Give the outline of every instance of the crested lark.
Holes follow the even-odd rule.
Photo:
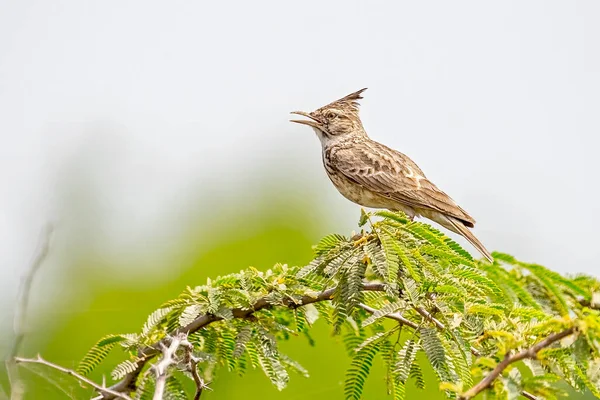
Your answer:
[[[307,117],[309,120],[291,120],[312,127],[320,140],[322,147],[323,162],[328,176],[340,193],[351,201],[363,206],[373,208],[383,208],[402,211],[412,219],[416,216],[423,216],[466,238],[486,259],[493,262],[492,256],[468,228],[474,227],[475,220],[452,199],[428,180],[422,170],[407,156],[369,138],[360,120],[357,100],[362,99],[361,93],[367,89],[362,89],[309,113],[298,111],[292,113]]]

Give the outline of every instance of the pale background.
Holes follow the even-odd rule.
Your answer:
[[[74,224],[83,227],[97,254],[119,266],[113,278],[122,280],[142,266],[147,276],[162,276],[169,249],[178,239],[178,227],[193,209],[203,215],[225,213],[261,200],[267,187],[270,194],[308,207],[318,204],[311,216],[320,223],[311,240],[331,231],[348,232],[355,228],[359,209],[336,193],[322,170],[318,141],[310,129],[289,123],[289,110],[311,110],[365,86],[369,88],[362,103],[362,117],[370,136],[411,156],[437,185],[447,192],[478,220],[476,233],[487,246],[563,272],[598,273],[600,205],[598,198],[600,101],[600,2],[594,1],[394,1],[128,1],[0,1],[0,324],[8,323],[18,280],[34,249],[41,225],[49,220],[59,220],[59,228],[68,231]],[[61,277],[48,274],[42,286],[51,293],[61,293]],[[56,252],[76,246],[65,239]]]

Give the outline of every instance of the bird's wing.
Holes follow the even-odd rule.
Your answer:
[[[426,178],[422,170],[409,158],[403,154],[379,143],[371,141],[366,141],[332,148],[328,155],[330,159],[330,166],[336,169],[349,179],[372,191],[408,206],[418,209],[430,209],[458,219],[470,227],[474,226],[475,220],[453,200]]]

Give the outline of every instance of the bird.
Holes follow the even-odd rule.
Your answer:
[[[303,120],[294,119],[289,121],[311,127],[315,132],[321,143],[323,164],[327,174],[333,184],[342,195],[351,201],[365,207],[404,212],[412,221],[416,217],[423,217],[436,222],[445,228],[462,236],[469,242],[489,261],[493,263],[492,255],[470,230],[475,224],[475,220],[448,195],[431,182],[413,160],[406,155],[370,138],[364,128],[359,115],[359,104],[364,88],[332,102],[311,112],[295,111],[291,113],[308,118]]]

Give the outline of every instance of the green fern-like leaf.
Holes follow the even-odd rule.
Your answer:
[[[406,274],[416,282],[420,283],[422,279],[422,275],[418,268],[417,264],[412,261],[410,256],[406,249],[402,248],[397,241],[393,241],[392,244],[395,250],[401,265]]]
[[[358,256],[358,248],[353,250],[348,250],[341,253],[340,256],[335,258],[328,263],[326,265],[322,272],[329,277],[334,277],[340,272],[346,272],[349,266],[351,266],[359,261]]]
[[[172,311],[173,307],[168,307],[164,308],[160,308],[155,311],[148,317],[146,322],[143,327],[142,332],[142,336],[147,336],[157,325],[161,323],[168,314]]]
[[[339,334],[342,326],[346,323],[349,315],[348,306],[348,295],[349,291],[347,288],[348,282],[346,277],[342,276],[337,285],[332,302],[333,306],[331,317],[332,322],[335,334]]]
[[[355,352],[359,352],[366,347],[370,346],[374,343],[376,343],[380,342],[388,337],[392,334],[397,331],[398,327],[395,328],[391,330],[379,332],[373,335],[368,337],[361,343],[355,348]]]
[[[503,262],[510,265],[517,265],[519,264],[517,260],[512,256],[504,253],[497,252],[493,252],[492,255],[495,261],[498,262]]]
[[[565,297],[561,290],[557,287],[551,277],[547,275],[545,270],[538,268],[533,268],[530,266],[526,266],[526,267],[543,287],[545,287],[547,294],[550,298],[555,306],[556,311],[563,317],[569,315],[569,308],[566,301]]]
[[[314,248],[315,255],[318,257],[323,255],[334,249],[342,243],[346,242],[348,240],[344,236],[337,234],[332,234],[322,238],[319,242]]]
[[[363,280],[365,275],[366,265],[358,259],[354,263],[349,266],[346,272],[347,278],[347,284],[343,288],[343,297],[346,302],[346,311],[350,313],[354,312],[358,304],[362,301],[363,295]]]
[[[368,345],[355,355],[353,359],[350,367],[346,375],[345,386],[344,392],[346,400],[358,400],[361,398],[365,383],[373,363],[373,360],[379,349],[376,344]]]
[[[419,238],[426,241],[431,244],[435,247],[442,248],[448,248],[445,239],[445,235],[438,230],[429,225],[423,223],[417,222],[411,222],[403,226],[407,231]]]
[[[271,338],[264,334],[261,334],[260,338],[260,344],[257,346],[258,350],[256,353],[259,364],[266,375],[274,386],[279,390],[283,390],[289,381],[289,377],[285,368],[281,363],[275,341]]]
[[[285,355],[281,354],[280,356],[280,360],[284,366],[288,369],[293,371],[301,375],[306,378],[310,377],[309,373],[301,364],[296,361]]]
[[[382,217],[386,220],[390,221],[394,221],[400,224],[400,226],[403,225],[408,224],[410,221],[404,213],[398,212],[394,212],[386,210],[379,210],[375,212],[374,211],[374,215]]]
[[[510,312],[510,316],[520,317],[525,320],[530,320],[535,319],[541,321],[549,318],[549,315],[543,312],[538,309],[533,307],[522,306],[520,307],[514,307]]]
[[[127,338],[122,335],[107,335],[99,340],[87,353],[80,362],[76,370],[76,372],[82,375],[87,375],[102,362],[117,343],[127,340]]]
[[[578,363],[574,363],[574,371],[578,378],[583,382],[585,386],[595,397],[600,398],[600,388],[589,379],[586,369],[583,365]]]
[[[195,301],[197,295],[191,287],[186,287],[186,289],[176,298],[168,301],[162,304],[159,308],[167,308],[172,307],[179,308],[187,305]]]
[[[398,382],[405,384],[410,374],[411,367],[415,361],[417,353],[420,348],[420,342],[412,339],[407,339],[402,348],[398,353],[398,359],[395,368],[394,373]]]
[[[461,280],[466,281],[472,282],[487,293],[496,294],[501,292],[496,283],[489,278],[485,276],[482,272],[472,267],[466,266],[464,265],[454,270],[453,271],[453,275]]]
[[[520,263],[523,265],[529,270],[533,272],[534,270],[536,275],[542,275],[542,274],[550,279],[559,286],[561,286],[572,293],[572,294],[581,296],[588,301],[590,298],[590,293],[585,289],[572,282],[571,280],[564,277],[559,274],[544,267],[540,265],[534,264],[528,264]]]
[[[202,306],[198,304],[194,304],[186,307],[182,312],[179,317],[178,322],[179,326],[183,327],[186,326],[195,320],[202,312]]]
[[[370,261],[370,265],[377,276],[381,279],[387,279],[388,272],[388,268],[386,260],[386,256],[384,250],[374,242],[371,242],[362,247],[365,253]]]
[[[320,271],[328,261],[324,256],[320,256],[311,261],[309,264],[300,269],[300,270],[297,274],[297,278],[306,278],[317,271]]]
[[[376,311],[370,316],[362,322],[362,327],[366,327],[374,323],[389,314],[391,314],[401,309],[406,308],[406,302],[400,298],[399,300],[387,304],[383,307]]]
[[[429,245],[421,247],[421,251],[425,254],[428,254],[442,259],[445,261],[451,262],[458,265],[464,265],[473,267],[476,265],[472,259],[468,258],[461,254],[453,252],[449,249],[440,248]]]
[[[233,331],[227,328],[225,328],[220,331],[219,335],[218,350],[219,357],[222,363],[226,365],[230,371],[235,369],[236,363],[235,356],[234,356],[236,348],[236,337]]]
[[[219,288],[208,288],[208,305],[207,312],[211,314],[217,314],[222,306],[222,297],[223,291]]]
[[[450,370],[454,372],[464,387],[468,387],[472,385],[473,381],[470,369],[470,365],[471,359],[468,347],[465,344],[459,334],[454,334],[448,332],[438,335],[441,341],[451,366]]]
[[[252,326],[248,325],[244,325],[238,332],[235,341],[235,345],[233,353],[233,358],[239,358],[245,352],[247,343],[251,340],[253,330]]]
[[[409,278],[402,279],[404,289],[403,293],[411,304],[417,304],[421,298],[421,294],[419,289],[419,285],[413,280]]]
[[[254,369],[259,368],[257,367],[261,364],[260,363],[258,352],[258,348],[254,342],[252,341],[251,341],[247,343],[246,348],[246,354],[247,354],[253,368]]]
[[[117,380],[122,379],[125,375],[136,370],[138,366],[137,362],[134,362],[130,360],[125,360],[116,366],[111,373],[112,379]]]
[[[414,362],[411,366],[410,372],[410,376],[414,381],[416,387],[421,390],[425,389],[425,382],[422,370],[418,362]]]
[[[440,382],[448,382],[452,381],[452,377],[450,373],[445,350],[435,328],[420,328],[420,334],[422,346]]]
[[[384,253],[385,260],[386,270],[387,275],[384,276],[386,282],[392,284],[398,280],[399,262],[399,257],[397,249],[397,244],[394,238],[390,235],[386,233],[379,234],[379,236],[381,243],[381,247]]]
[[[165,390],[163,398],[165,400],[187,400],[188,398],[183,385],[181,381],[175,375],[171,375],[167,377],[165,385]]]
[[[354,357],[356,353],[356,350],[361,343],[365,340],[366,334],[364,330],[357,331],[348,329],[344,334],[342,338],[343,343],[347,353],[350,357]]]
[[[456,242],[449,237],[445,237],[444,240],[445,244],[453,251],[457,254],[465,259],[472,261],[473,261],[473,258],[471,254],[465,250]]]
[[[134,397],[135,400],[152,400],[154,396],[155,390],[155,381],[154,374],[150,373],[152,371],[147,371],[146,373],[141,375],[136,385],[136,389]]]
[[[524,288],[516,275],[495,264],[482,264],[481,268],[485,270],[490,278],[505,292],[505,297],[511,298],[511,303],[518,301],[527,306],[534,308],[538,310],[542,310],[541,306],[525,288]]]
[[[505,315],[504,306],[500,304],[474,304],[469,307],[467,311],[468,313],[484,315],[489,316],[493,316],[502,317]]]
[[[309,324],[307,320],[304,308],[298,308],[294,310],[294,318],[295,328],[297,332],[307,332]],[[313,310],[317,310],[314,308],[313,306]],[[318,311],[317,314],[318,316]]]

